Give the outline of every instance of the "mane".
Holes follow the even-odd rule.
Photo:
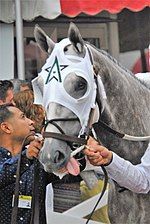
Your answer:
[[[84,42],[89,45],[97,51],[105,56],[118,66],[124,71],[126,72],[137,80],[138,80],[139,84],[140,83],[148,89],[150,89],[150,86],[149,86],[143,81],[137,78],[130,70],[126,68],[112,56],[106,51],[98,48],[96,47],[92,44],[88,42]]]

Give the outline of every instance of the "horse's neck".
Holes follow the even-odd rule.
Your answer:
[[[137,132],[134,134],[141,134],[141,131],[149,130],[149,128],[145,122],[143,130],[141,130],[141,120],[145,120],[145,118],[150,111],[150,104],[148,103],[150,99],[150,91],[136,79],[130,74],[129,74],[121,68],[118,65],[114,66],[114,61],[112,66],[110,61],[108,64],[108,70],[102,75],[102,79],[105,89],[107,97],[107,101],[104,112],[103,116],[102,116],[105,121],[118,129],[120,129],[123,131],[127,131],[132,133]],[[133,125],[134,126],[130,127],[129,122]],[[139,125],[139,128],[136,126]]]
[[[121,81],[125,84],[120,83],[121,77],[119,78],[119,82],[116,78],[114,82],[112,79],[104,79],[104,85],[106,92],[107,98],[104,111],[101,115],[101,120],[107,124],[114,129],[122,133],[123,133],[135,136],[144,136],[149,135],[150,131],[149,112],[150,114],[150,105],[145,104],[150,102],[150,91],[148,95],[145,87],[146,94],[144,96],[144,87],[139,87],[136,91],[136,86],[137,85],[133,84],[133,88],[130,84],[129,85],[127,80]],[[96,130],[97,136],[101,143],[107,147],[115,152],[122,157],[134,163],[134,164],[138,164],[145,151],[147,147],[148,142],[133,142],[120,139],[116,137],[111,133],[104,128],[98,123]]]
[[[107,98],[105,103],[105,107],[101,115],[100,119],[111,127],[120,132],[131,135],[138,136],[144,136],[150,134],[150,122],[149,118],[150,110],[150,90],[143,85],[135,78],[115,62],[105,55],[101,55],[101,52],[96,52],[92,55],[94,56],[94,61],[97,65],[98,69],[98,73],[102,80],[106,93]],[[126,159],[129,160],[135,164],[139,163],[142,156],[147,148],[148,142],[134,142],[123,140],[117,137],[110,133],[99,124],[101,123],[96,123],[98,124],[94,124],[97,136],[101,143],[121,156]],[[101,109],[101,102],[99,106]]]

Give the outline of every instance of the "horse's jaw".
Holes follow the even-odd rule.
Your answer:
[[[42,164],[45,171],[49,173],[53,173],[59,177],[61,179],[67,174],[69,173],[75,176],[80,175],[86,183],[90,190],[91,189],[96,185],[96,184],[98,180],[93,170],[84,171],[80,172],[80,167],[78,161],[71,157],[71,152],[67,158],[69,159],[65,159],[66,162],[59,164],[61,163],[56,163],[52,162],[52,158],[53,156],[49,150],[49,144],[47,141],[45,144],[44,142],[44,147],[42,148],[39,156],[39,160]],[[55,148],[56,150],[56,147]]]
[[[77,176],[80,172],[80,165],[76,159],[71,156],[71,150],[69,146],[65,143],[62,143],[62,141],[60,146],[60,144],[57,140],[53,139],[46,139],[39,155],[39,160],[43,165],[45,171],[51,173],[53,172],[54,173],[61,177],[68,173],[73,174],[71,175]],[[51,150],[49,146],[49,145],[51,145]]]

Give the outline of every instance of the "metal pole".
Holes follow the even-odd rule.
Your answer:
[[[23,35],[23,24],[21,14],[21,7],[20,0],[15,0],[15,5],[16,21],[16,32],[17,48],[17,62],[18,74],[18,78],[21,79],[25,79],[25,73],[24,56],[24,52]]]

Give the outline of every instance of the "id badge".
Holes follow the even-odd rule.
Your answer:
[[[31,203],[32,197],[31,196],[23,195],[19,195],[18,207],[21,208],[26,208],[30,209],[31,207]],[[13,197],[12,206],[14,206],[14,194]]]

